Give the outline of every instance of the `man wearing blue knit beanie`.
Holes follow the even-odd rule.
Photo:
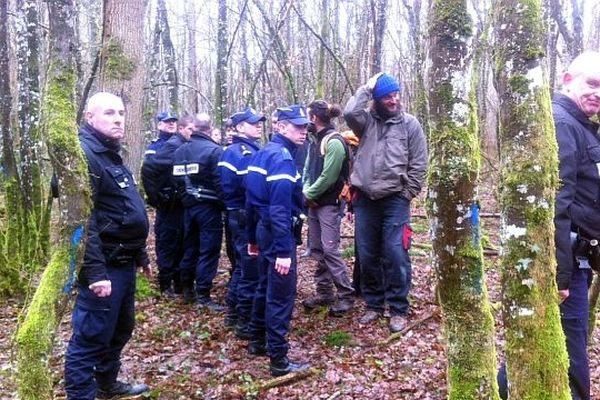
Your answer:
[[[392,332],[400,331],[406,326],[409,309],[408,295],[411,284],[411,264],[408,252],[411,241],[410,214],[410,201],[420,193],[424,181],[427,165],[427,144],[420,123],[411,115],[401,110],[400,96],[400,85],[394,77],[386,73],[378,73],[369,79],[365,85],[361,86],[347,104],[343,114],[347,124],[361,140],[355,157],[350,181],[356,192],[352,202],[355,213],[355,229],[357,252],[360,256],[361,290],[368,309],[360,320],[361,325],[372,323],[383,315],[386,305],[391,316],[389,326]]]

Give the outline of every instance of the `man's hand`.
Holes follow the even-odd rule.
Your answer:
[[[563,290],[559,290],[558,292],[560,300],[561,303],[569,297],[570,293],[569,294],[569,289],[565,289]]]
[[[283,275],[287,275],[289,272],[291,265],[291,258],[281,258],[277,257],[275,263],[275,269],[279,274]]]
[[[253,257],[257,257],[259,253],[258,245],[256,244],[248,244],[247,251],[249,256]]]
[[[310,208],[315,208],[319,207],[319,204],[314,200],[310,199],[305,196],[304,197],[304,201],[306,206]]]
[[[103,280],[101,281],[95,282],[91,284],[88,286],[91,291],[94,292],[95,295],[99,297],[106,297],[110,296],[111,292],[111,281],[109,280]]]
[[[367,81],[366,86],[369,91],[372,91],[374,88],[378,79],[382,74],[383,76],[383,72],[380,72],[374,75]]]

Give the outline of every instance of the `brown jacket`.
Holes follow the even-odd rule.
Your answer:
[[[367,104],[371,97],[370,91],[364,86],[357,90],[356,94],[348,101],[344,111],[344,117],[348,125],[361,140],[354,160],[353,169],[350,180],[352,185],[366,194],[370,199],[375,200],[397,193],[410,200],[419,194],[425,178],[428,157],[426,139],[420,124],[412,115],[402,112],[397,116],[384,121],[373,111],[367,109]]]

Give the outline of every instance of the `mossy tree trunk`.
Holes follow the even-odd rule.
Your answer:
[[[475,103],[470,76],[471,21],[468,13],[466,0],[435,0],[432,5],[430,17],[430,61],[429,80],[431,84],[430,101],[430,154],[428,206],[432,225],[434,264],[438,281],[437,290],[443,312],[444,330],[447,341],[448,371],[448,399],[499,399],[497,394],[494,326],[484,277],[483,256],[480,234],[479,207],[476,197],[476,191],[480,159]]]
[[[143,132],[143,91],[145,75],[144,50],[144,24],[148,0],[104,0],[104,14],[102,44],[102,53],[99,74],[98,90],[114,93],[123,99],[127,114],[125,125],[125,136],[122,142],[122,152],[125,164],[129,166],[136,176],[139,176],[139,168],[142,160],[145,144]]]
[[[75,34],[71,20],[74,10],[73,0],[47,0],[50,26],[50,64],[45,101],[43,105],[44,129],[47,135],[51,160],[59,182],[60,226],[58,242],[52,251],[52,255],[16,335],[18,371],[18,390],[21,399],[51,399],[53,386],[52,375],[47,367],[51,356],[55,331],[63,316],[82,255],[84,246],[82,241],[84,226],[88,218],[91,202],[86,162],[77,136],[75,95],[76,75],[73,50]]]
[[[543,63],[544,49],[544,33],[540,0],[501,0],[496,3],[495,32],[496,81],[500,98],[500,130],[499,134],[501,167],[500,198],[503,221],[502,232],[503,248],[502,269],[503,309],[506,343],[506,361],[510,399],[532,399],[565,400],[571,398],[567,376],[568,362],[559,313],[553,224],[555,194],[558,184],[558,153],[551,113],[549,88]]]

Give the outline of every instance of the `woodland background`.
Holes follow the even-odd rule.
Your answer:
[[[519,357],[517,349],[538,344],[518,342],[520,327],[506,311],[502,317],[500,305],[525,303],[536,311],[541,303],[512,292],[510,282],[529,278],[511,275],[506,265],[517,252],[510,241],[504,241],[504,258],[483,262],[481,249],[498,250],[500,222],[466,228],[478,242],[458,259],[448,258],[443,240],[465,241],[459,237],[440,235],[443,205],[432,194],[454,193],[447,188],[461,188],[458,198],[446,199],[449,209],[470,208],[475,198],[485,211],[511,222],[524,206],[507,201],[514,186],[508,178],[511,168],[518,172],[521,159],[511,151],[513,121],[536,139],[546,134],[547,112],[532,106],[533,115],[511,114],[512,105],[545,103],[543,95],[559,85],[562,68],[584,49],[598,49],[600,42],[600,3],[596,0],[493,1],[277,0],[266,3],[255,0],[226,0],[197,2],[134,0],[52,0],[40,1],[10,0],[0,3],[0,190],[0,293],[3,299],[3,321],[0,395],[10,399],[19,387],[20,398],[44,398],[50,392],[60,396],[61,354],[68,332],[69,291],[82,247],[78,239],[89,208],[83,164],[75,135],[86,98],[97,90],[111,90],[124,98],[128,112],[124,148],[126,163],[138,174],[145,145],[153,138],[155,112],[169,108],[181,114],[209,112],[216,126],[222,126],[227,116],[249,104],[267,115],[277,106],[322,98],[341,105],[374,73],[384,70],[400,78],[404,107],[420,119],[429,138],[432,168],[428,193],[415,206],[415,213],[430,217],[422,225],[415,257],[414,319],[428,317],[402,340],[375,350],[371,342],[387,335],[383,325],[364,330],[352,320],[328,321],[299,315],[292,337],[296,344],[312,343],[304,355],[322,369],[296,386],[270,391],[251,386],[266,379],[266,373],[256,360],[249,369],[241,347],[231,338],[223,339],[218,316],[198,316],[180,305],[166,306],[150,292],[142,296],[139,325],[142,337],[134,339],[125,362],[126,373],[154,383],[165,377],[153,395],[158,398],[232,398],[248,395],[305,398],[466,398],[454,392],[468,375],[481,377],[479,398],[495,398],[492,380],[496,356],[506,344],[508,358]],[[540,66],[547,78],[542,89],[516,83],[523,82],[507,66]],[[543,167],[550,177],[539,185],[539,195],[550,200],[557,181],[551,161]],[[472,279],[476,288],[490,286],[491,310],[485,289],[464,298],[461,276]],[[464,318],[470,312],[487,321],[480,341]],[[537,147],[534,140],[519,149],[532,159],[548,150],[552,160],[553,145]],[[304,261],[299,300],[310,293],[310,262]],[[59,202],[52,200],[49,183],[54,171],[61,187]],[[476,363],[471,355],[460,362],[465,346],[488,355]],[[551,236],[546,213],[543,223],[520,221]],[[487,364],[486,372],[460,375],[467,365]],[[547,282],[552,282],[552,261],[533,258],[535,266],[546,264]],[[555,295],[550,284],[541,299],[552,304]],[[167,338],[181,345],[165,356]],[[461,365],[456,376],[446,374],[446,365]],[[456,123],[456,104],[469,105]],[[530,379],[525,375],[513,378],[517,389]],[[352,244],[346,240],[344,247],[352,267]],[[536,320],[538,330],[557,316]],[[594,364],[594,389],[598,394],[598,366]],[[444,293],[461,293],[460,301],[449,300]],[[463,169],[452,169],[465,160],[476,160]],[[564,398],[564,382],[554,385],[563,393],[549,398]],[[30,322],[33,317],[44,320],[43,326]],[[592,341],[592,361],[599,350]],[[42,293],[50,280],[51,295]],[[174,329],[175,322],[193,324]],[[509,324],[505,342],[503,320]],[[442,171],[462,172],[443,177]]]

